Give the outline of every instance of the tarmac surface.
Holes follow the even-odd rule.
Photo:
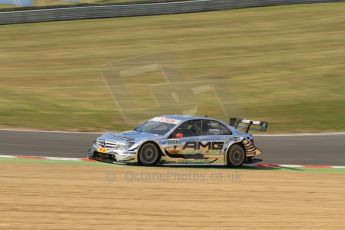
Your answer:
[[[340,133],[336,134],[320,134],[316,135],[310,134],[300,135],[302,134],[275,135],[259,136],[255,137],[255,143],[264,153],[258,157],[265,163],[272,164],[293,164],[316,165],[337,165],[341,166],[345,165],[345,133]],[[37,156],[66,157],[77,158],[86,156],[86,151],[96,137],[100,135],[96,133],[78,133],[27,131],[22,131],[0,130],[0,155],[24,155]]]

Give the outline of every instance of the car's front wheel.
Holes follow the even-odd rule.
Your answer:
[[[160,160],[160,158],[161,156],[159,151],[155,144],[151,143],[146,143],[140,147],[138,154],[138,162],[140,165],[149,166],[157,165]]]
[[[241,166],[244,162],[246,158],[246,153],[243,147],[239,144],[235,144],[229,148],[227,155],[227,165],[233,167],[237,167]]]

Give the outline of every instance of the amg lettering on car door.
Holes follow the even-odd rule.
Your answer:
[[[196,150],[205,149],[205,148],[209,150],[221,150],[223,147],[224,142],[211,142],[193,141],[189,141],[184,144],[183,149],[191,149]]]

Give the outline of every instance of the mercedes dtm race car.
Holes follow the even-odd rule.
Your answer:
[[[248,132],[252,126],[258,126],[257,130],[266,131],[268,123],[266,122],[247,120],[235,118],[230,118],[230,125],[219,120],[207,117],[179,115],[165,115],[150,119],[132,130],[119,133],[106,133],[96,139],[88,151],[88,157],[94,159],[114,163],[136,163],[147,166],[169,163],[195,163],[222,164],[234,167],[240,166],[244,163],[249,163],[262,152],[254,145],[253,136]],[[239,125],[246,130],[243,132],[238,131]]]

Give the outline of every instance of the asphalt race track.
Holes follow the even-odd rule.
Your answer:
[[[264,152],[259,158],[263,159],[263,163],[278,164],[294,164],[317,165],[345,165],[345,133],[340,134],[297,135],[257,136],[255,140],[256,145]],[[85,157],[87,149],[92,142],[100,134],[94,133],[74,133],[52,132],[20,131],[16,131],[0,130],[0,155],[19,155],[42,156],[67,157]]]

